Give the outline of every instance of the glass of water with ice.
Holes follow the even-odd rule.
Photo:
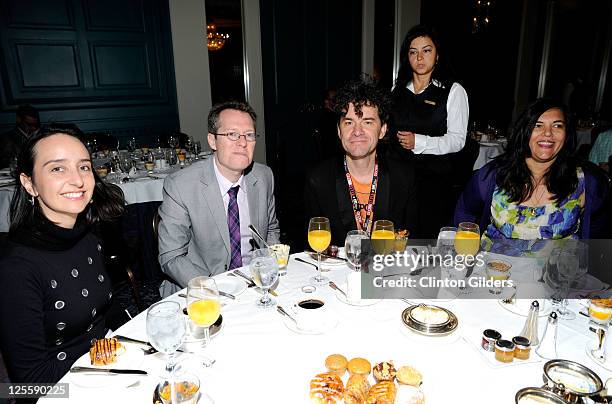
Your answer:
[[[268,291],[271,286],[275,284],[278,278],[279,266],[275,254],[267,248],[264,248],[253,251],[251,260],[249,266],[253,280],[258,287],[263,291],[263,295],[256,303],[257,307],[266,308],[276,306],[276,301],[270,297]]]
[[[175,355],[176,351],[182,344],[185,334],[185,324],[181,308],[179,302],[169,301],[162,301],[153,305],[147,310],[146,327],[147,334],[149,341],[153,347],[167,356],[166,370],[170,376],[175,364]]]

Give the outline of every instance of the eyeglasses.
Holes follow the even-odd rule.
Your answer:
[[[228,138],[229,140],[233,141],[237,141],[242,137],[244,137],[247,142],[255,142],[259,136],[259,135],[255,133],[251,133],[241,134],[237,132],[230,132],[228,133],[213,133],[213,135],[218,136],[224,136]]]

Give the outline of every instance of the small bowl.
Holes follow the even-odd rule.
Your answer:
[[[175,376],[176,379],[175,386],[177,393],[177,401],[173,402],[171,395],[171,385],[168,380],[162,381],[156,386],[157,396],[163,404],[197,404],[200,394],[200,380],[196,375],[190,372],[178,372]]]

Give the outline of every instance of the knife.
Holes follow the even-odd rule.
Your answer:
[[[148,374],[145,370],[130,369],[112,369],[85,367],[79,366],[75,366],[70,369],[70,373],[102,373],[114,375],[117,374],[125,374],[144,375]]]
[[[114,335],[113,338],[116,338],[118,341],[129,342],[143,345],[150,349],[157,351],[149,342],[135,339],[126,336],[120,335]],[[175,351],[184,353],[185,351],[179,348]]]
[[[348,262],[348,259],[337,256],[334,256],[323,253],[321,253],[321,256],[326,258],[339,260],[341,261]],[[305,250],[304,253],[309,254],[317,254],[316,252]]]
[[[235,274],[241,277],[246,280],[249,284],[249,287],[256,286],[257,286],[253,280],[249,277],[243,273],[239,270],[234,270],[234,274]],[[278,297],[278,294],[273,290],[268,290],[268,293],[276,297]]]
[[[277,311],[284,316],[285,316],[292,320],[296,325],[299,329],[299,326],[295,318],[285,311],[285,310],[282,306],[278,305],[277,307]]]
[[[235,300],[236,298],[235,296],[229,293],[219,290],[218,292],[220,296],[222,296]],[[183,293],[179,293],[179,295],[177,296],[185,298],[187,297],[187,295]]]

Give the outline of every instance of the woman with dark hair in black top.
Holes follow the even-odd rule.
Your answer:
[[[0,346],[11,382],[56,383],[69,369],[76,359],[88,351],[92,338],[103,338],[105,334],[105,317],[112,295],[110,281],[104,267],[102,242],[91,232],[98,222],[117,218],[123,213],[124,205],[122,191],[117,187],[103,183],[93,169],[90,155],[80,138],[81,133],[76,126],[59,124],[44,128],[25,144],[18,157],[16,173],[18,187],[11,202],[11,225],[7,242],[2,251],[0,263]]]
[[[461,153],[466,143],[469,109],[467,94],[460,84],[451,80],[438,37],[433,29],[424,25],[417,25],[408,32],[402,44],[400,56],[400,66],[395,86],[392,92],[393,99],[391,141],[397,153],[405,158],[416,160],[417,180],[419,189],[420,223],[421,235],[428,238],[436,237],[440,227],[450,222],[456,198],[461,190],[452,189],[459,181],[458,169],[466,169],[465,180],[469,179],[472,167],[461,167],[469,165],[469,158],[464,159]]]

